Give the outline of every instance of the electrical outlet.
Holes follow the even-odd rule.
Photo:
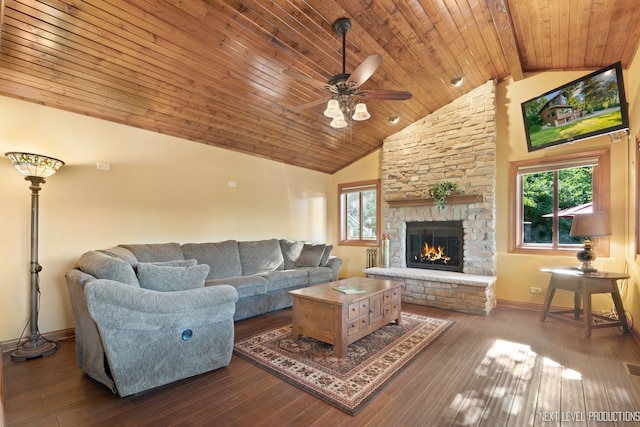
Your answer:
[[[542,292],[541,288],[537,287],[530,287],[530,293],[533,294],[541,294]]]
[[[108,163],[98,162],[97,161],[96,166],[97,170],[106,171],[110,171],[111,169],[111,164]]]

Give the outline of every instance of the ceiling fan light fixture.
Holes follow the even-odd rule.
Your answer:
[[[371,116],[367,109],[366,105],[363,103],[360,103],[356,104],[354,113],[352,117],[353,120],[359,121],[363,121],[369,119]]]
[[[335,118],[343,115],[342,114],[338,100],[334,99],[330,99],[327,104],[327,107],[323,114],[327,117],[336,119]]]
[[[457,76],[456,76],[452,78],[450,82],[452,86],[457,87],[461,86],[464,80],[463,77]]]
[[[343,128],[347,126],[347,123],[342,113],[340,115],[336,117],[331,121],[330,125],[332,128],[339,129]]]
[[[364,121],[371,117],[365,104],[358,101],[359,97],[368,97],[375,100],[406,100],[412,97],[411,92],[391,90],[368,90],[364,91],[360,88],[382,64],[383,58],[381,54],[373,54],[364,59],[351,74],[346,72],[346,35],[351,28],[351,20],[345,16],[336,20],[333,27],[335,34],[342,37],[342,72],[332,76],[325,83],[314,79],[305,74],[290,70],[283,70],[284,75],[312,84],[314,87],[328,91],[331,99],[327,103],[323,115],[332,119],[330,125],[334,128],[339,129],[348,126],[347,120],[352,121]],[[295,110],[299,111],[305,108],[315,107],[324,101],[319,100],[302,105]]]

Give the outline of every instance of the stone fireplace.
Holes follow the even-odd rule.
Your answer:
[[[385,140],[383,145],[382,164],[383,232],[388,233],[391,240],[391,267],[408,268],[406,241],[406,223],[432,221],[462,221],[464,259],[461,272],[472,274],[494,276],[496,272],[495,204],[496,172],[495,82],[490,81]],[[444,209],[438,209],[426,195],[431,186],[442,181],[456,182],[464,194],[450,196]]]
[[[391,278],[404,281],[403,301],[486,315],[495,305],[494,289],[496,278],[496,208],[495,204],[496,170],[495,82],[490,81],[384,140],[382,151],[381,180],[383,204],[383,232],[390,235],[390,269],[373,268],[365,270],[370,277]],[[441,268],[443,263],[436,269],[424,269],[422,265],[414,265],[414,250],[410,238],[408,243],[407,231],[410,224],[426,222],[460,224],[461,232],[459,265],[455,271]],[[450,196],[444,209],[439,209],[427,195],[430,186],[442,181],[455,182],[465,193]]]

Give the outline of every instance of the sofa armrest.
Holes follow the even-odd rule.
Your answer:
[[[96,280],[96,278],[76,268],[67,271],[65,276],[72,306],[75,326],[76,357],[78,365],[80,369],[96,380],[104,384],[108,387],[115,393],[117,392],[113,379],[106,367],[104,351],[98,329],[89,312],[84,292],[84,287],[86,283]]]
[[[147,329],[157,330],[168,327],[175,328],[192,326],[194,323],[203,324],[233,316],[237,299],[237,291],[232,286],[226,285],[199,288],[174,292],[162,292],[141,288],[137,288],[123,283],[102,279],[97,279],[87,283],[84,290],[90,314],[96,323],[102,327],[142,330]]]
[[[332,270],[332,277],[331,281],[337,281],[339,278],[339,271],[341,267],[343,262],[342,259],[336,256],[330,256],[327,262],[326,267],[330,267]]]

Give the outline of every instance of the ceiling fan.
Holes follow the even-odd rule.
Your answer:
[[[383,59],[380,54],[373,54],[368,57],[349,75],[346,71],[346,34],[351,28],[351,22],[349,18],[338,18],[333,25],[333,29],[336,34],[342,37],[342,73],[330,77],[327,83],[322,82],[295,71],[289,70],[282,71],[285,75],[310,84],[315,87],[328,91],[331,96],[328,102],[324,115],[333,119],[330,125],[335,128],[342,128],[348,126],[344,116],[353,111],[352,119],[358,121],[369,119],[370,115],[361,99],[388,100],[405,100],[411,98],[412,94],[406,91],[384,90],[365,90],[360,87],[369,79],[382,63]],[[326,97],[309,103],[298,106],[295,110],[299,111],[323,103]]]

